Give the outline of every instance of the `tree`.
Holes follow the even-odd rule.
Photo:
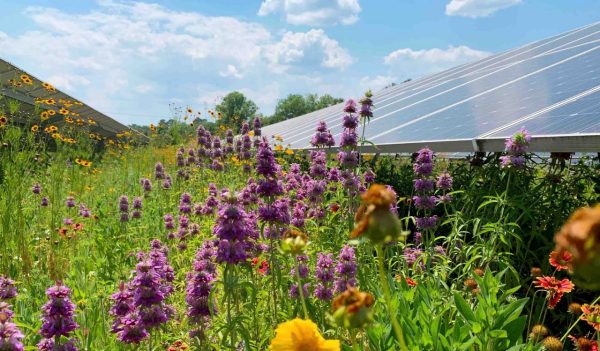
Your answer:
[[[273,124],[284,120],[299,116],[327,107],[344,101],[340,98],[335,98],[328,94],[319,97],[319,94],[308,94],[305,96],[298,94],[290,94],[285,98],[278,101],[273,115],[263,120],[263,125]]]
[[[222,124],[233,129],[235,131],[239,131],[243,122],[247,121],[254,116],[258,109],[257,105],[251,100],[247,98],[240,92],[235,91],[226,95],[221,102],[221,103],[216,106],[216,111],[221,114],[221,119],[216,123]]]

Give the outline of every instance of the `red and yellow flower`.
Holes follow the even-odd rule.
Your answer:
[[[542,277],[538,277],[535,282],[535,286],[544,289],[548,294],[548,309],[554,309],[564,294],[573,291],[574,285],[569,279],[565,279],[559,280],[553,276],[544,276]]]
[[[570,252],[566,251],[559,252],[555,251],[552,251],[549,256],[549,261],[550,265],[554,267],[559,271],[561,270],[565,270],[569,268],[568,264],[572,261],[573,257],[573,256]]]
[[[581,306],[582,315],[581,319],[585,321],[597,331],[600,331],[600,305],[598,304],[593,305],[585,304]]]

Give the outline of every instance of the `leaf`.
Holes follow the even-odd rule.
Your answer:
[[[454,300],[458,310],[463,317],[468,321],[472,322],[476,322],[477,320],[474,313],[469,305],[459,293],[455,293],[454,296]]]

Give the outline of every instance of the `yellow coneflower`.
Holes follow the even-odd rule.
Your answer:
[[[40,120],[43,121],[47,120],[49,117],[49,113],[46,111],[42,111],[44,112],[41,112],[40,116]]]
[[[52,110],[48,110],[47,112],[49,116],[54,116],[56,113],[56,111]]]
[[[48,127],[49,130],[53,132],[58,130],[58,127],[57,127],[53,125],[52,125]]]
[[[287,155],[293,155],[294,153],[295,152],[291,149],[286,149],[285,152]]]
[[[61,135],[58,133],[55,133],[51,134],[51,137],[55,139],[57,139],[61,138]]]
[[[42,85],[47,91],[52,92],[56,92],[56,90],[54,86],[46,82],[43,82]]]
[[[55,105],[56,103],[57,102],[53,99],[52,98],[44,100],[43,101],[44,103],[48,105]]]
[[[68,115],[69,113],[69,111],[67,109],[63,108],[61,108],[58,112],[63,115]]]
[[[39,130],[39,126],[38,125],[34,125],[31,127],[31,131],[35,133],[36,132]]]
[[[4,115],[0,115],[0,127],[1,127],[5,126],[8,122],[8,118]]]
[[[275,338],[270,342],[269,351],[299,351],[303,350],[320,351],[341,351],[340,342],[337,340],[325,340],[320,333],[316,324],[309,320],[303,320],[299,318],[280,324],[275,331]]]

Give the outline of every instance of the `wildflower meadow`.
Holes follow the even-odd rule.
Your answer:
[[[0,350],[270,350],[275,351],[402,350],[598,350],[600,335],[600,212],[600,166],[597,155],[555,153],[542,156],[527,152],[531,137],[525,127],[507,140],[505,153],[481,153],[451,158],[425,147],[411,155],[361,153],[374,105],[369,91],[360,101],[348,100],[338,112],[345,131],[336,141],[324,121],[316,124],[311,150],[291,150],[280,136],[263,135],[261,119],[246,115],[238,131],[225,126],[212,131],[193,123],[151,126],[147,139],[130,130],[108,139],[89,130],[95,122],[69,114],[70,101],[41,101],[40,105],[54,105],[67,123],[55,126],[45,109],[17,119],[18,106],[0,112]],[[161,142],[157,129],[181,136],[172,143]]]

